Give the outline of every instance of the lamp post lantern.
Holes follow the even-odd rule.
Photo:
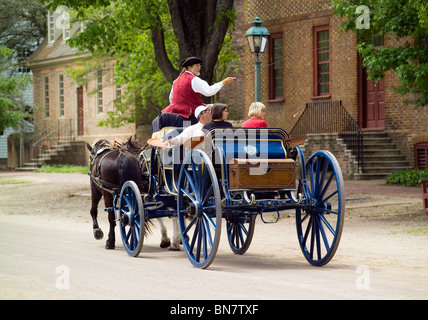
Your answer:
[[[254,21],[252,22],[254,26],[250,27],[247,31],[245,35],[251,52],[256,54],[255,70],[256,70],[255,77],[255,102],[261,102],[261,76],[260,69],[261,63],[259,60],[259,54],[264,52],[266,47],[267,41],[270,34],[266,28],[261,26],[262,22],[259,17],[256,17]]]

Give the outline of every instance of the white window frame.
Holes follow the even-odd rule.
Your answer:
[[[103,114],[103,72],[102,70],[98,70],[97,72],[96,70],[96,114],[98,115]]]
[[[55,16],[54,11],[50,10],[49,9],[47,16],[48,35],[48,41],[49,45],[52,45],[55,41]]]
[[[58,101],[58,118],[61,119],[65,117],[65,91],[64,78],[64,74],[63,72],[59,72],[57,75]],[[62,76],[62,82],[60,79]]]
[[[43,104],[43,118],[45,119],[49,119],[50,115],[49,110],[49,86],[49,75],[43,75],[42,81],[43,91],[42,90],[43,94],[42,95],[43,101],[42,106]],[[46,87],[47,84],[47,89]]]

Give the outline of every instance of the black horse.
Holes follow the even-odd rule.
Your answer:
[[[86,144],[91,153],[90,160],[90,169],[89,174],[91,177],[90,182],[92,203],[90,212],[93,222],[93,227],[94,237],[99,240],[103,238],[103,233],[97,222],[97,210],[99,202],[103,196],[105,206],[108,210],[109,231],[108,238],[106,242],[106,249],[115,249],[115,215],[112,209],[114,205],[113,200],[114,193],[119,193],[122,186],[126,181],[130,180],[134,181],[142,192],[146,191],[147,187],[147,181],[144,181],[140,173],[140,165],[136,156],[132,153],[122,148],[113,148],[107,140],[98,140],[92,148],[89,144]],[[145,230],[150,232],[150,223],[146,221]]]

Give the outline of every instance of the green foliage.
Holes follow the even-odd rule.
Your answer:
[[[396,73],[401,83],[392,89],[403,95],[412,94],[404,101],[420,107],[428,104],[428,49],[428,6],[426,0],[352,0],[348,1],[332,0],[332,6],[335,15],[348,18],[342,25],[343,30],[356,32],[358,37],[358,52],[363,56],[363,64],[368,70],[370,79],[377,81],[384,77],[386,72],[391,70]],[[356,11],[359,5],[366,5],[370,11],[370,29],[357,28],[356,20],[359,16]],[[377,35],[399,40],[400,45],[395,46],[375,47],[373,43],[373,34],[375,29]]]
[[[428,169],[422,169],[420,170],[407,170],[394,172],[390,174],[386,177],[386,183],[391,184],[402,184],[406,186],[415,186],[419,185],[419,181],[421,180],[428,179]]]
[[[16,64],[17,59],[15,53],[10,49],[0,45],[0,132],[9,127],[17,127],[20,121],[25,115],[19,108],[19,99],[22,94],[21,90],[29,83],[30,79],[28,74],[16,74],[17,65]]]
[[[0,0],[0,46],[5,46],[17,52],[20,56],[21,65],[25,64],[27,55],[35,50],[37,46],[41,43],[47,32],[46,15],[45,7],[37,0]]]

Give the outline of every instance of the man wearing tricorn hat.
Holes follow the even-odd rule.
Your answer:
[[[210,86],[207,82],[199,78],[202,60],[197,57],[189,57],[181,63],[182,70],[178,78],[173,82],[173,86],[170,95],[170,105],[161,111],[163,116],[166,113],[172,113],[180,117],[170,117],[174,123],[169,123],[168,126],[182,127],[184,121],[190,121],[192,125],[198,122],[194,115],[195,109],[202,104],[202,95],[209,97],[214,95],[223,88],[223,86],[231,83],[236,79],[232,77],[229,77],[221,81]]]

